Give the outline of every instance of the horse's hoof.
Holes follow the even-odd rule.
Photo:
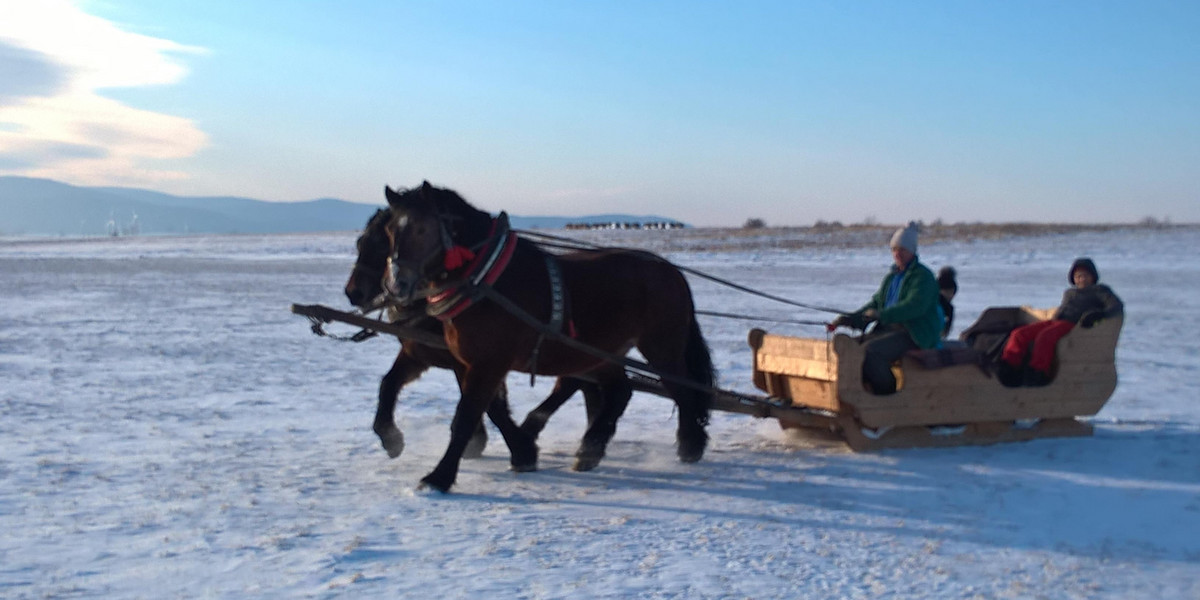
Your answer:
[[[592,470],[599,465],[602,457],[596,456],[583,457],[581,456],[576,458],[576,460],[571,469],[577,472],[584,472]]]
[[[393,459],[401,455],[405,447],[404,435],[398,430],[393,430],[380,435],[381,442],[389,457]]]
[[[572,467],[573,471],[582,472],[590,471],[600,464],[605,455],[605,447],[598,445],[584,444],[576,453],[576,461]]]
[[[429,475],[422,479],[417,487],[417,491],[428,491],[430,490],[439,492],[443,494],[448,494],[452,483],[444,483],[437,480],[439,479],[431,475]]]
[[[696,442],[685,442],[681,441],[678,448],[677,453],[679,460],[684,463],[695,463],[702,459],[706,445],[704,441]]]
[[[511,471],[521,473],[526,472],[532,472],[537,471],[537,466],[536,461],[532,463],[520,464],[511,464]]]

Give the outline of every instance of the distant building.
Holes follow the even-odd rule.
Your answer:
[[[685,228],[683,223],[672,221],[653,221],[651,222],[593,222],[571,223],[566,224],[565,228],[571,230],[599,230],[608,229],[613,230],[646,229],[659,230]]]

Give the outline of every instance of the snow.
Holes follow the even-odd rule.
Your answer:
[[[408,442],[404,455],[389,461],[370,428],[378,379],[388,368],[398,344],[382,337],[358,345],[318,338],[287,307],[291,302],[346,306],[341,290],[353,259],[355,234],[0,240],[0,596],[7,598],[368,598],[372,597],[625,598],[1200,598],[1200,340],[1186,328],[1200,310],[1200,231],[1184,228],[1161,231],[1142,229],[930,244],[920,250],[926,264],[959,268],[958,331],[989,305],[1057,305],[1072,258],[1088,254],[1128,307],[1118,351],[1119,387],[1094,421],[1096,436],[977,447],[852,453],[838,440],[783,432],[774,421],[715,413],[705,460],[688,466],[675,460],[672,404],[655,396],[636,394],[602,465],[588,474],[569,470],[584,424],[582,402],[572,400],[542,434],[539,472],[513,474],[496,431],[483,459],[465,461],[452,495],[413,491],[444,451],[457,390],[449,373],[433,370],[403,391],[396,414]],[[852,309],[868,298],[890,260],[884,247],[782,249],[767,236],[753,247],[720,252],[661,242],[670,232],[641,232],[618,241],[659,248],[679,264],[806,303]],[[824,336],[818,328],[704,317],[702,323],[725,387],[752,393],[746,332],[756,326],[791,335]],[[783,319],[828,318],[692,278],[699,308]],[[551,379],[512,375],[509,394],[518,420],[550,392]]]

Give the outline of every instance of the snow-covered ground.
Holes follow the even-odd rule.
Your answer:
[[[353,344],[316,338],[288,303],[346,304],[340,292],[353,257],[354,234],[0,241],[0,597],[9,598],[1149,598],[1200,598],[1200,338],[1193,329],[1200,307],[1200,231],[1119,231],[927,245],[920,253],[926,264],[959,268],[959,331],[987,305],[1057,305],[1073,258],[1087,254],[1126,303],[1127,315],[1118,350],[1119,388],[1095,421],[1096,436],[981,447],[853,454],[837,441],[784,433],[774,422],[717,412],[710,450],[702,462],[687,466],[674,460],[672,404],[656,396],[636,395],[600,468],[585,474],[569,470],[585,422],[581,401],[567,404],[542,435],[540,471],[514,474],[497,434],[481,460],[464,461],[453,495],[414,493],[415,485],[443,453],[457,390],[446,372],[430,372],[404,392],[396,414],[409,441],[404,456],[389,461],[370,429],[376,386],[398,347],[392,338]],[[670,251],[672,261],[800,301],[853,309],[870,296],[891,259],[885,247],[779,251],[765,246],[729,252]],[[706,318],[702,321],[725,387],[753,393],[746,333],[752,325],[794,335],[824,336],[819,328]],[[694,279],[699,308],[777,318],[826,319]],[[518,419],[549,392],[550,379],[512,375],[509,392]],[[632,232],[621,239],[651,246],[671,232]]]

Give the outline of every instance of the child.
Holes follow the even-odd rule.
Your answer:
[[[1108,286],[1098,283],[1099,276],[1093,261],[1088,258],[1079,258],[1071,266],[1068,280],[1075,286],[1064,291],[1062,303],[1049,320],[1018,327],[1011,332],[1002,352],[999,376],[1001,382],[1009,386],[1022,385],[1046,385],[1050,380],[1050,371],[1053,361],[1057,342],[1077,324],[1086,328],[1092,326],[1098,320],[1123,314],[1123,303]]]
[[[943,328],[941,334],[941,338],[947,338],[952,327],[954,312],[954,308],[952,302],[957,292],[958,287],[956,281],[956,272],[954,268],[950,266],[943,266],[939,271],[936,279],[939,290],[939,303],[942,310],[944,322]]]

